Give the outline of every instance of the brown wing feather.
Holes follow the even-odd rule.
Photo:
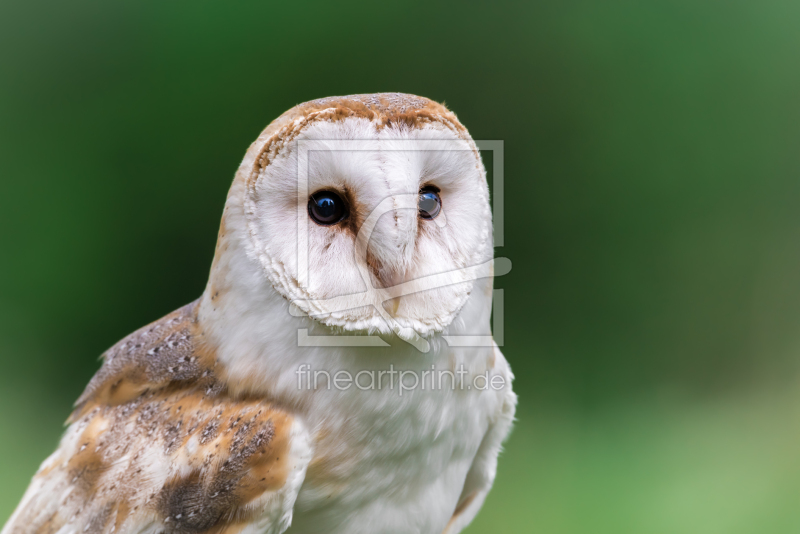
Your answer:
[[[216,388],[220,387],[214,375],[215,359],[210,351],[203,350],[202,333],[198,331],[196,316],[197,300],[129,335],[103,354],[104,365],[90,381],[83,393],[76,403],[76,409],[71,418],[70,423],[97,405],[113,406],[131,401],[147,390],[160,389],[169,385],[203,386]]]
[[[149,528],[172,533],[209,533],[235,530],[263,514],[265,499],[283,487],[291,469],[290,436],[294,421],[289,414],[259,399],[233,399],[214,374],[215,358],[203,349],[195,318],[196,304],[190,304],[122,340],[104,355],[104,364],[79,400],[59,449],[41,466],[17,511],[3,530],[3,534],[55,532],[65,526],[79,532],[138,532]]]

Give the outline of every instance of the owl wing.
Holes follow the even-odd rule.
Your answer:
[[[480,445],[466,478],[464,486],[455,510],[443,533],[444,534],[455,534],[462,531],[476,516],[493,484],[495,478],[498,458],[503,442],[510,432],[513,423],[517,399],[511,388],[513,377],[509,365],[495,343],[494,348],[494,357],[495,371],[505,378],[505,387],[499,392],[502,396],[498,409],[491,419],[489,427]]]
[[[249,532],[280,534],[291,524],[293,505],[311,456],[309,435],[303,424],[290,413],[261,399],[234,399],[215,375],[214,357],[205,354],[195,331],[195,304],[183,308],[125,338],[104,355],[104,364],[80,399],[58,449],[42,465],[2,534],[43,533],[154,533],[185,534]]]

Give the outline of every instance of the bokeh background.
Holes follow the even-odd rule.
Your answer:
[[[506,354],[516,372],[520,420],[502,458],[495,488],[469,532],[664,534],[800,533],[800,61],[800,3],[793,0],[730,1],[694,0],[536,0],[529,2],[209,2],[1,0],[0,16],[0,522],[9,516],[36,468],[56,445],[72,403],[98,366],[97,357],[120,337],[197,297],[204,288],[226,191],[245,149],[269,121],[296,103],[323,96],[380,91],[411,92],[448,103],[476,138],[505,140],[506,244],[496,254],[512,258],[514,270],[495,284],[506,289]]]

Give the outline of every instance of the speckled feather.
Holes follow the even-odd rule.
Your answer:
[[[238,531],[263,513],[263,499],[281,490],[292,467],[288,440],[293,420],[289,414],[259,399],[232,399],[214,373],[215,361],[200,351],[195,302],[126,337],[104,354],[104,363],[79,400],[60,448],[42,465],[18,511],[3,531],[7,534],[68,531],[87,532],[139,532],[148,523],[160,532],[182,534]]]

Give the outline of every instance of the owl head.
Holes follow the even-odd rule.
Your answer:
[[[493,252],[491,214],[485,169],[474,141],[452,112],[428,99],[407,94],[383,93],[318,99],[294,107],[272,122],[249,148],[229,192],[207,294],[209,301],[231,291],[251,301],[277,294],[318,323],[340,331],[429,336],[446,328],[459,314],[476,288],[470,268],[491,260]]]

